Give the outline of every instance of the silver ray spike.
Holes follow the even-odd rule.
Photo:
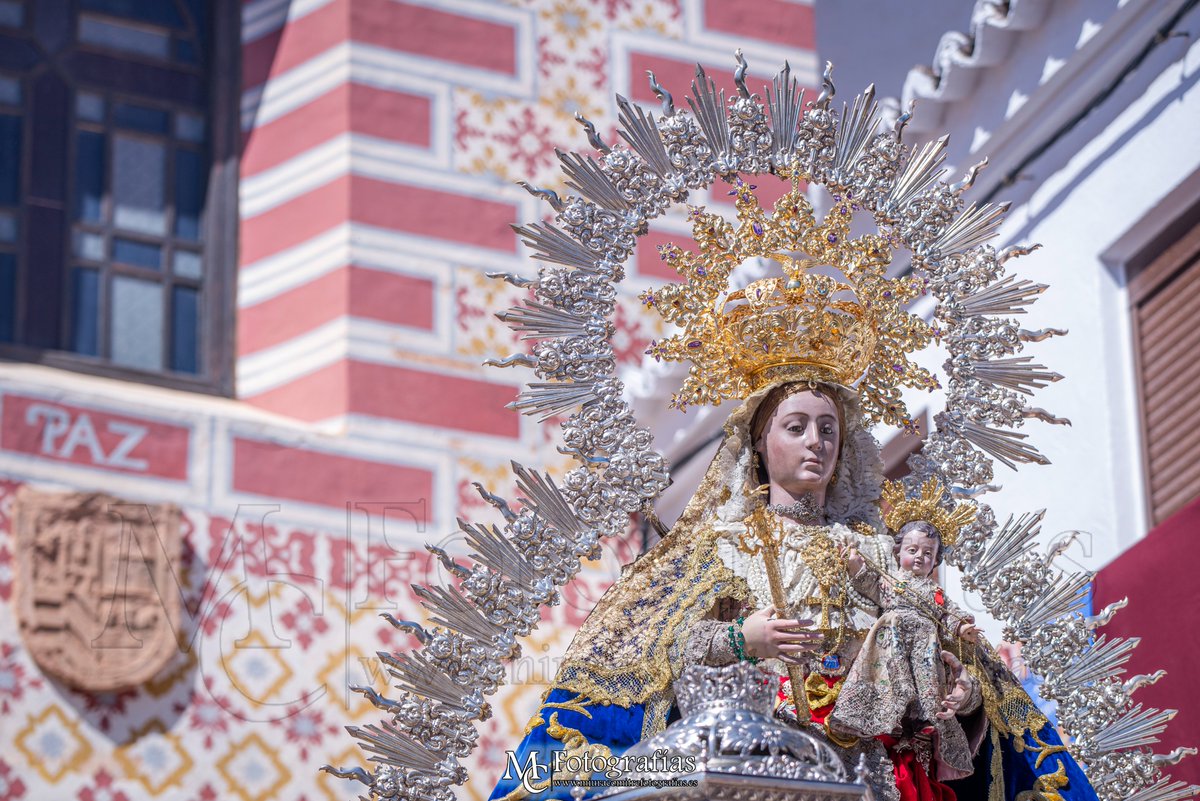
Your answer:
[[[833,179],[842,182],[848,179],[849,170],[858,159],[874,131],[878,105],[875,100],[875,87],[872,82],[861,95],[856,96],[848,114],[844,103],[842,117],[836,136],[836,152],[834,163]]]
[[[953,255],[977,246],[996,236],[998,229],[1011,206],[1009,202],[997,204],[987,204],[981,207],[971,206],[955,219],[951,223],[928,248],[929,252],[940,257]]]
[[[1041,342],[1049,338],[1057,336],[1064,336],[1068,334],[1068,329],[1054,328],[1044,328],[1036,330],[1018,329],[1018,336],[1021,341],[1026,343],[1033,342]]]
[[[1050,566],[1056,558],[1064,553],[1082,536],[1082,532],[1073,530],[1060,537],[1047,551],[1043,564]]]
[[[994,428],[965,420],[960,429],[963,437],[977,447],[986,452],[1010,468],[1016,470],[1016,462],[1033,463],[1045,465],[1050,463],[1048,459],[1033,447],[1023,442],[1029,435],[1019,432]]]
[[[1040,532],[1040,527],[1045,515],[1045,509],[1036,512],[1023,514],[1018,518],[1010,516],[1004,525],[988,539],[984,549],[975,562],[975,573],[982,575],[994,574],[1030,550],[1032,541]]]
[[[949,139],[948,135],[926,144],[916,151],[906,164],[881,207],[887,210],[888,216],[895,216],[897,212],[935,184],[948,171],[941,167],[946,158],[946,149]]]
[[[1166,724],[1176,716],[1177,710],[1143,709],[1141,704],[1137,704],[1114,722],[1095,734],[1092,740],[1096,748],[1102,751],[1121,750],[1150,745],[1158,741],[1158,735],[1166,728]]]
[[[773,77],[772,90],[768,99],[772,131],[775,148],[773,156],[775,165],[779,167],[789,166],[794,153],[798,127],[803,113],[803,89],[798,88],[798,82],[791,74],[790,65],[786,60],[784,68]]]
[[[472,482],[472,485],[483,499],[501,513],[507,522],[511,522],[517,519],[517,515],[511,509],[506,500],[499,496],[490,492],[479,482]]]
[[[500,271],[485,272],[487,278],[501,280],[519,288],[525,288],[536,287],[538,283],[537,279],[528,278],[512,273]]]
[[[752,96],[746,85],[745,79],[748,71],[748,63],[745,58],[742,50],[739,48],[735,50],[735,59],[737,66],[735,70],[733,78],[740,97],[748,99]]]
[[[414,593],[422,599],[421,603],[431,614],[430,620],[433,624],[454,631],[483,642],[491,642],[505,634],[505,629],[489,621],[478,611],[476,607],[457,590],[443,587],[427,587],[413,584]]]
[[[975,498],[990,492],[997,492],[1002,489],[1002,485],[994,484],[983,484],[975,487],[968,488],[964,487],[954,486],[950,488],[951,495],[956,498]]]
[[[661,177],[665,177],[673,173],[669,157],[654,119],[621,95],[617,95],[618,117],[622,128],[620,134],[643,159],[649,167]]]
[[[566,153],[556,148],[555,151],[563,166],[563,171],[567,178],[566,185],[580,192],[583,196],[612,211],[623,212],[629,209],[630,205],[613,184],[594,159],[586,158],[574,153]]]
[[[428,662],[427,658],[419,651],[403,654],[391,654],[381,650],[377,655],[386,666],[389,673],[397,681],[396,688],[458,709],[462,708],[464,685],[459,684],[436,666]]]
[[[514,231],[522,238],[522,242],[533,251],[534,258],[544,261],[577,268],[595,274],[599,274],[596,255],[554,225],[542,221],[524,226],[512,226]]]
[[[486,366],[501,368],[518,367],[532,368],[537,369],[539,362],[535,357],[527,354],[515,354],[499,359],[493,358],[485,360],[482,364]]]
[[[971,361],[970,364],[976,378],[996,386],[1005,387],[1031,396],[1036,389],[1043,388],[1062,379],[1060,374],[1047,370],[1044,365],[1033,363],[1031,356],[1022,356],[984,361]]]
[[[470,523],[460,518],[457,522],[473,552],[471,556],[494,572],[506,576],[515,583],[530,591],[540,575],[529,564],[518,550],[512,546],[505,534],[495,526],[488,527]]]
[[[1189,756],[1194,756],[1199,752],[1197,748],[1181,746],[1174,749],[1169,754],[1158,754],[1154,755],[1153,760],[1154,764],[1171,766],[1178,765],[1185,758]]]
[[[507,404],[507,408],[517,410],[524,414],[541,416],[538,422],[542,422],[557,415],[566,413],[595,399],[593,382],[531,382],[518,396],[517,400]]]
[[[552,190],[539,188],[534,186],[526,181],[518,181],[517,184],[528,191],[532,195],[546,201],[557,212],[564,211],[565,205],[557,193]]]
[[[592,317],[576,315],[567,310],[534,301],[524,301],[522,305],[515,306],[504,312],[496,313],[496,317],[509,325],[514,331],[525,334],[522,339],[540,339],[550,337],[562,337],[583,336],[587,334]]]
[[[813,104],[818,107],[826,108],[837,92],[832,79],[833,69],[833,65],[831,61],[827,61],[822,74],[822,86],[820,94]]]
[[[1053,425],[1072,425],[1070,419],[1052,414],[1043,409],[1036,407],[1025,407],[1021,412],[1021,417],[1029,419],[1035,419]]]
[[[536,513],[562,534],[571,539],[579,539],[586,529],[556,485],[550,477],[528,469],[514,461],[511,466],[517,478],[518,488],[533,505]]]
[[[997,254],[996,261],[1002,265],[1008,262],[1010,259],[1023,256],[1028,255],[1038,250],[1043,246],[1039,243],[1035,243],[1027,246],[1013,245],[1005,248]]]
[[[1138,674],[1132,677],[1125,682],[1122,688],[1126,695],[1130,695],[1140,689],[1154,684],[1167,675],[1167,670],[1160,669],[1151,674]]]
[[[1018,279],[1013,275],[1009,275],[974,294],[961,300],[960,303],[966,315],[987,315],[1006,316],[1026,313],[1025,306],[1031,303],[1048,288],[1048,285],[1035,283],[1027,279]]]
[[[611,151],[611,147],[607,145],[599,135],[594,124],[580,113],[576,112],[574,116],[577,122],[581,124],[585,131],[589,144],[598,151],[603,154],[607,154]]]
[[[379,724],[369,724],[363,727],[351,726],[346,727],[350,734],[362,742],[361,746],[365,751],[375,754],[370,760],[379,763],[431,773],[437,769],[440,756],[429,751],[387,722]]]
[[[1028,631],[1034,627],[1055,621],[1079,610],[1088,600],[1087,591],[1093,576],[1090,572],[1075,573],[1067,578],[1053,582],[1041,596],[1031,602],[1015,622],[1016,631]]]
[[[893,125],[892,129],[896,136],[898,142],[901,140],[904,129],[913,117],[915,112],[916,100],[914,99],[910,101],[907,109],[897,117]]]
[[[611,459],[601,456],[591,456],[578,448],[561,446],[560,444],[556,449],[560,454],[573,456],[580,461],[589,464],[606,464],[611,463]]]
[[[692,109],[704,135],[715,155],[724,155],[729,153],[730,149],[728,123],[725,111],[725,98],[723,89],[718,92],[714,81],[708,77],[701,66],[697,65],[694,79],[691,85],[693,95],[686,99]]]
[[[650,88],[661,103],[661,111],[663,116],[668,117],[674,116],[675,112],[675,108],[672,96],[667,89],[657,82],[653,71],[647,69],[646,73],[648,77]]]
[[[1128,597],[1109,603],[1101,612],[1094,615],[1089,616],[1084,619],[1085,624],[1092,630],[1102,627],[1108,624],[1119,610],[1123,609],[1128,605],[1129,601]]]
[[[1061,672],[1059,683],[1063,686],[1074,686],[1118,675],[1124,671],[1124,666],[1141,640],[1137,638],[1115,638],[1109,641],[1106,636],[1100,635],[1082,655]]]
[[[424,548],[436,557],[446,570],[458,578],[466,578],[471,575],[471,570],[454,561],[444,550],[436,546],[426,543]]]
[[[1200,793],[1200,786],[1189,785],[1182,781],[1171,781],[1169,777],[1162,777],[1152,785],[1141,788],[1125,797],[1124,801],[1181,801],[1192,798]]]
[[[400,702],[394,701],[379,693],[370,686],[358,685],[350,685],[349,689],[354,692],[362,695],[370,701],[373,706],[382,711],[390,713],[394,713],[396,709],[402,706]]]
[[[345,768],[335,768],[329,765],[324,765],[318,770],[339,778],[359,781],[368,786],[372,785],[373,781],[371,774],[361,767]]]
[[[384,612],[379,615],[396,629],[415,636],[422,645],[427,644],[430,640],[430,634],[421,626],[413,621],[401,620],[396,618],[390,613]]]
[[[981,161],[970,167],[962,180],[950,185],[949,190],[954,194],[959,195],[972,187],[978,175],[989,162],[986,156]]]

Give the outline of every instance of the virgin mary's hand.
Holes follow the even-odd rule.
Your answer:
[[[745,618],[742,629],[745,640],[745,653],[756,658],[776,658],[791,664],[801,664],[803,655],[815,652],[820,644],[820,634],[812,629],[813,621],[806,619],[783,619],[775,617],[776,611],[774,605],[756,611]]]

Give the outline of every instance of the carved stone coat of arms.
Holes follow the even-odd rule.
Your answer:
[[[12,518],[17,560],[17,611],[22,638],[41,669],[74,687],[91,692],[105,692],[136,686],[152,678],[177,652],[181,597],[175,576],[181,554],[180,511],[173,505],[135,504],[99,493],[45,493],[25,487],[16,496]]]

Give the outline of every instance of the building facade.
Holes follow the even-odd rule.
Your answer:
[[[786,60],[810,87],[817,77],[811,4],[790,0],[707,2],[700,0],[51,0],[1,0],[0,16],[0,799],[179,799],[346,799],[362,788],[317,772],[320,765],[364,762],[342,725],[374,723],[380,715],[351,685],[388,686],[377,651],[414,645],[378,615],[424,620],[411,584],[444,579],[423,544],[453,547],[457,517],[491,523],[495,515],[470,482],[513,497],[510,459],[541,467],[563,466],[552,431],[506,409],[524,376],[482,367],[482,360],[518,350],[517,337],[492,315],[524,294],[484,275],[489,270],[536,274],[510,226],[541,219],[548,210],[516,180],[562,189],[553,147],[581,148],[580,112],[613,139],[616,93],[654,103],[645,71],[682,94],[700,61],[731,91],[734,48],[751,53],[753,79],[767,79]],[[486,798],[573,629],[638,545],[613,543],[527,642],[474,757],[464,798]],[[162,613],[175,642],[160,668],[131,687],[93,691],[101,671],[77,655],[101,651],[113,625],[126,632]],[[651,243],[620,302],[618,357],[635,365],[656,329],[638,311],[637,292],[663,277]],[[55,540],[24,537],[27,530],[54,531]],[[129,587],[142,581],[134,613]]]
[[[1172,676],[1143,691],[1147,705],[1181,707],[1170,744],[1200,741],[1185,649],[1162,622],[1162,584],[1174,609],[1194,603],[1184,560],[1142,555],[1160,530],[1193,531],[1196,508],[1191,341],[1200,182],[1198,46],[1180,33],[1200,28],[1192,1],[938,4],[938,12],[889,23],[862,4],[784,0],[170,0],[0,0],[0,799],[316,799],[353,797],[358,787],[316,772],[319,765],[363,762],[342,726],[375,722],[380,714],[350,685],[387,686],[378,651],[412,644],[378,615],[425,619],[411,585],[445,578],[423,544],[455,546],[458,517],[486,523],[498,519],[471,482],[512,498],[510,459],[553,470],[565,466],[552,430],[505,409],[525,375],[484,368],[484,359],[521,350],[519,337],[492,316],[524,295],[486,272],[535,273],[510,226],[544,218],[548,208],[515,182],[563,190],[553,147],[582,148],[579,112],[613,141],[616,93],[656,106],[645,71],[681,98],[699,61],[729,93],[735,47],[751,59],[750,85],[765,82],[786,60],[804,85],[816,87],[825,55],[879,81],[880,94],[919,102],[910,140],[950,133],[956,171],[989,156],[972,198],[1014,200],[1002,243],[1041,241],[1044,250],[1021,261],[1026,275],[1050,284],[1027,327],[1066,327],[1072,334],[1030,346],[1036,360],[1067,376],[1039,397],[1072,427],[1026,427],[1054,464],[1000,477],[999,513],[1047,508],[1046,534],[1084,531],[1065,555],[1100,573],[1096,598],[1132,597],[1111,627],[1147,635],[1131,673],[1168,666]],[[176,646],[157,673],[128,690],[82,691],[53,669],[53,645],[66,635],[21,606],[33,584],[18,517],[64,496],[64,516],[123,534],[141,506],[165,550],[176,525],[180,552],[153,597],[172,613]],[[721,415],[663,411],[673,378],[641,364],[645,343],[660,334],[636,295],[669,278],[653,248],[689,228],[671,216],[643,238],[617,312],[617,354],[662,448],[681,469],[660,511],[665,519],[696,482]],[[516,661],[475,754],[463,798],[485,798],[574,629],[643,539],[635,529],[570,586]],[[103,629],[117,608],[103,588],[56,595],[94,601],[96,614],[73,617]],[[119,553],[99,562],[101,583],[125,581],[108,569],[130,562]],[[726,204],[719,190],[692,203]],[[896,465],[913,443],[891,445]],[[864,88],[839,82],[840,98]]]

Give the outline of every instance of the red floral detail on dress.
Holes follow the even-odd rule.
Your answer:
[[[945,598],[943,590],[939,587],[934,594],[934,599],[936,603],[940,606],[945,606]]]

